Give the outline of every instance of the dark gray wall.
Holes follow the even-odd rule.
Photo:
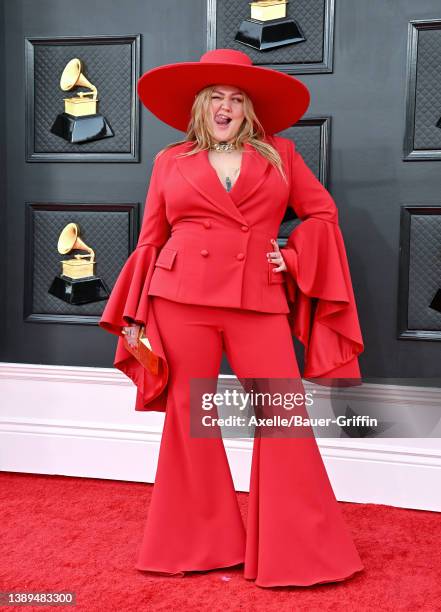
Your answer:
[[[5,107],[5,101],[6,95],[0,96],[0,261],[5,262],[6,254],[6,236],[7,232],[6,215],[6,134]],[[2,265],[0,275],[0,360],[4,360],[5,342],[4,343],[6,323],[4,313],[4,309],[6,294],[6,276],[4,267]],[[5,84],[5,46],[4,33],[5,29],[4,12],[4,1],[0,0],[0,83]],[[5,87],[1,88],[5,93]]]
[[[301,80],[311,89],[312,101],[308,115],[332,115],[330,190],[339,206],[341,226],[345,238],[366,350],[360,361],[364,376],[377,377],[438,376],[441,345],[437,342],[396,340],[400,205],[414,203],[440,203],[441,162],[402,162],[402,154],[405,118],[407,28],[409,19],[441,18],[439,0],[336,0],[334,74],[300,75]],[[11,0],[5,2],[4,36],[7,61],[2,113],[8,124],[6,178],[6,224],[1,224],[1,245],[5,239],[5,228],[9,228],[7,290],[7,301],[4,307],[7,330],[2,358],[7,361],[108,367],[112,362],[116,339],[97,327],[81,325],[23,323],[24,202],[50,200],[144,201],[153,156],[160,147],[182,135],[161,124],[143,109],[141,113],[141,164],[120,164],[116,173],[114,164],[28,163],[24,162],[24,36],[88,35],[142,33],[141,71],[169,62],[197,60],[206,48],[205,1],[199,0],[184,3],[177,0],[146,1],[128,0],[120,3],[59,0]]]

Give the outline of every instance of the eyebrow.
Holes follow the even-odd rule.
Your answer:
[[[242,92],[238,91],[236,91],[231,94],[233,95],[243,95]],[[215,92],[218,93],[223,94],[224,92],[220,91],[222,90],[214,89],[213,92],[214,94]]]

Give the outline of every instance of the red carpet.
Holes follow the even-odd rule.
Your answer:
[[[1,531],[0,566],[0,592],[24,590],[29,591],[68,590],[76,592],[78,606],[46,606],[2,607],[1,610],[33,610],[140,611],[148,610],[235,611],[275,610],[336,611],[441,611],[441,517],[439,513],[400,509],[382,505],[340,503],[366,570],[347,581],[308,587],[260,588],[242,578],[243,566],[187,575],[183,577],[159,577],[134,569],[137,547],[140,542],[153,485],[105,480],[9,473],[0,473],[0,527]],[[245,520],[248,493],[237,493]]]

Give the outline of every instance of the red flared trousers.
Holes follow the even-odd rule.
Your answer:
[[[223,442],[220,438],[190,437],[190,415],[189,382],[191,378],[216,378],[219,373],[223,349],[237,377],[300,377],[287,317],[283,314],[177,303],[158,296],[150,296],[170,370],[168,398],[153,494],[136,565],[137,569],[175,574],[187,571],[201,571],[244,563],[244,577],[263,587],[291,585],[305,586],[322,582],[341,581],[364,568],[336,499],[314,437],[255,437],[253,445],[247,526],[243,523]]]

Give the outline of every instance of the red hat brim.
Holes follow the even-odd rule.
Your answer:
[[[137,91],[142,103],[159,119],[174,128],[186,132],[191,116],[191,110],[195,96],[200,90],[210,85],[228,85],[235,86],[247,93],[251,99],[257,116],[267,134],[273,134],[288,128],[297,122],[308,109],[310,98],[309,90],[301,81],[287,74],[269,68],[228,63],[196,62],[183,62],[156,67],[143,74],[138,81]]]

